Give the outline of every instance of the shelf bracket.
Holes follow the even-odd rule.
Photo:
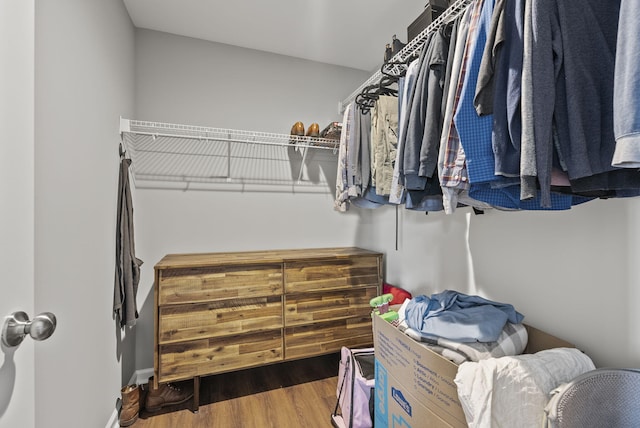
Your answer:
[[[303,154],[300,167],[298,178],[298,182],[300,185],[302,178],[302,176],[305,164],[308,148],[306,147],[301,148],[301,149],[303,152]]]

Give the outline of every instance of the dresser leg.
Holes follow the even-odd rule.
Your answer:
[[[199,406],[200,384],[200,378],[201,377],[197,376],[193,378],[194,383],[193,388],[193,398],[192,411],[197,414],[199,410]]]

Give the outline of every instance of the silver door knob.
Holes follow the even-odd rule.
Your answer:
[[[35,340],[41,341],[50,337],[55,330],[57,322],[54,314],[49,312],[45,312],[38,315],[30,321],[27,314],[21,311],[18,311],[5,318],[2,330],[2,341],[5,346],[10,347],[16,347],[21,343],[26,335],[30,336]]]

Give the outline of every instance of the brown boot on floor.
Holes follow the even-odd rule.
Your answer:
[[[193,390],[189,387],[179,387],[174,384],[169,383],[165,384],[160,384],[158,388],[154,390],[154,377],[149,378],[145,405],[145,409],[150,412],[155,412],[166,406],[184,403],[193,397]]]
[[[140,388],[136,385],[127,385],[121,389],[122,404],[119,419],[119,423],[120,427],[127,427],[133,424],[138,419],[140,408]]]

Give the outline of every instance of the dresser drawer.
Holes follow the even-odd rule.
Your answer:
[[[267,265],[254,265],[203,267],[172,269],[166,269],[158,271],[158,305],[182,303],[193,303],[221,299],[247,298],[261,296],[282,295],[282,264],[269,264]]]
[[[352,348],[373,346],[369,301],[380,293],[382,254],[359,248],[343,248],[301,249],[262,251],[177,254],[167,254],[154,267],[154,375],[159,383],[191,379],[226,372],[339,351],[344,346]]]
[[[184,340],[196,339],[280,328],[283,326],[282,317],[282,296],[269,296],[259,298],[226,300],[204,303],[182,305],[164,306],[159,308],[159,343],[164,344]]]
[[[372,324],[370,315],[363,317],[357,317],[341,320],[294,327],[286,327],[284,337],[286,353],[285,358],[292,359],[324,354],[339,351],[342,346],[353,348],[371,346],[373,342]]]
[[[283,352],[282,329],[256,333],[217,338],[197,340],[159,346],[159,382],[168,382],[256,366],[272,362],[283,361]]]
[[[336,291],[314,292],[299,294],[290,294],[285,297],[285,325],[289,326],[341,319],[357,316],[363,317],[371,314],[370,300],[378,295],[378,287],[362,287]]]
[[[356,287],[379,287],[381,280],[379,268],[379,258],[374,256],[368,257],[356,257],[344,259],[336,259],[317,261],[298,261],[285,263],[285,293],[291,293],[344,289]]]

